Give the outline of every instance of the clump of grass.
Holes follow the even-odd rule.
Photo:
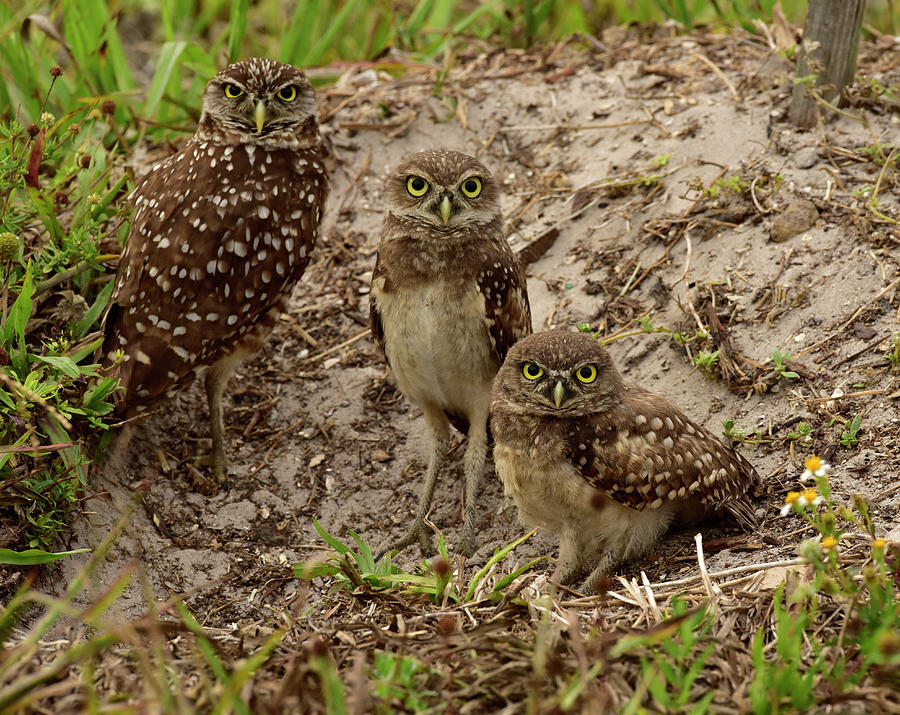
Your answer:
[[[96,331],[114,286],[105,277],[108,262],[118,256],[104,249],[104,242],[115,241],[115,228],[120,222],[114,203],[127,179],[110,167],[110,153],[104,145],[112,112],[92,114],[89,110],[77,109],[58,119],[42,110],[38,122],[24,127],[15,117],[0,124],[0,272],[4,285],[0,301],[3,322],[0,336],[0,439],[6,446],[0,448],[0,517],[7,528],[1,545],[46,549],[67,523],[67,512],[86,486],[97,435],[106,430],[118,381],[102,374],[92,358],[103,339]],[[44,109],[61,74],[57,67],[45,77]]]
[[[117,707],[160,712],[188,712],[199,706],[214,712],[250,713],[252,694],[245,687],[269,661],[285,634],[285,628],[276,629],[255,649],[246,649],[241,659],[230,659],[181,601],[170,605],[165,618],[153,607],[142,617],[129,622],[110,614],[135,576],[134,565],[127,568],[84,608],[75,601],[86,598],[87,585],[134,511],[131,507],[68,586],[65,594],[58,599],[34,591],[26,584],[0,611],[0,642],[4,655],[0,668],[0,712],[53,711],[64,700],[68,708],[97,713],[101,703],[117,703]],[[73,634],[70,647],[48,652],[44,638],[52,630]],[[94,680],[95,673],[111,667],[115,674],[101,686]],[[33,624],[26,630],[17,630],[17,625],[27,612]],[[117,689],[109,692],[110,683]]]

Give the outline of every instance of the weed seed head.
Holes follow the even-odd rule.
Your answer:
[[[26,128],[26,132],[28,133],[30,137],[34,137],[40,132],[40,128],[37,124],[33,123]]]
[[[864,513],[868,511],[869,507],[864,497],[860,494],[856,493],[851,496],[851,501],[855,509],[859,512]]]
[[[889,630],[882,633],[878,639],[878,648],[881,653],[886,656],[892,655],[900,652],[900,634],[893,630]]]
[[[112,100],[106,99],[101,104],[101,112],[105,115],[109,116],[113,115],[116,109],[116,103]]]
[[[869,589],[872,589],[877,587],[879,583],[879,576],[877,571],[873,566],[869,565],[864,568],[862,572],[864,582]]]
[[[51,125],[56,121],[56,117],[52,113],[46,112],[42,112],[40,116],[40,123],[46,125]]]
[[[63,72],[62,68],[58,65],[54,65],[54,66],[50,68],[50,75],[55,79],[61,76]]]
[[[801,557],[810,562],[816,562],[820,560],[822,555],[822,545],[818,539],[813,538],[804,540],[798,547],[798,552]]]
[[[450,573],[450,565],[445,559],[438,557],[433,562],[433,568],[436,575],[440,578],[445,579]]]
[[[456,618],[449,614],[444,614],[437,620],[437,631],[442,636],[448,636],[456,631]]]
[[[89,168],[91,163],[91,159],[90,155],[85,154],[80,157],[79,162],[81,168],[85,169]]]
[[[327,657],[329,650],[328,646],[324,639],[320,638],[314,638],[309,645],[309,651],[312,656],[322,658]]]
[[[822,578],[820,587],[823,592],[831,596],[838,594],[841,590],[839,585],[835,579],[825,574]]]
[[[14,234],[9,232],[0,233],[0,261],[9,261],[14,259],[17,257],[19,249],[19,238]]]

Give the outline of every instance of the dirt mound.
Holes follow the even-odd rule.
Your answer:
[[[210,476],[191,467],[191,458],[209,445],[206,410],[196,385],[140,428],[118,473],[105,475],[66,547],[96,546],[138,491],[134,517],[98,575],[98,588],[131,558],[141,559],[156,597],[182,596],[203,624],[227,629],[265,620],[289,603],[299,587],[288,566],[322,548],[312,518],[343,539],[349,527],[378,549],[400,535],[414,511],[427,457],[423,419],[393,388],[385,365],[368,334],[368,287],[380,230],[383,174],[405,155],[438,145],[477,155],[504,184],[503,207],[512,244],[528,261],[528,284],[536,329],[588,323],[604,335],[627,334],[609,347],[624,377],[666,394],[692,418],[719,434],[726,419],[746,436],[740,451],[756,465],[766,484],[756,503],[764,520],[758,534],[743,534],[729,524],[712,525],[704,532],[709,570],[792,557],[799,537],[777,512],[807,453],[820,453],[838,466],[832,483],[840,493],[862,492],[876,504],[875,522],[897,528],[900,492],[892,488],[900,465],[896,404],[900,388],[884,357],[898,328],[898,231],[884,216],[897,214],[895,171],[883,171],[897,115],[866,109],[867,124],[830,112],[815,131],[797,132],[785,122],[793,68],[757,38],[710,36],[652,38],[633,33],[588,50],[566,43],[537,55],[496,51],[461,61],[439,84],[432,70],[410,67],[394,80],[395,64],[356,67],[320,96],[323,128],[331,148],[332,197],[314,259],[262,355],[239,370],[226,397],[232,488],[209,496]],[[524,533],[492,472],[484,477],[482,548],[469,562],[478,566],[497,547]],[[674,532],[655,556],[622,572],[646,571],[652,580],[676,579],[697,569],[692,532]],[[461,449],[454,443],[449,467],[438,487],[432,519],[454,544],[460,523]],[[865,77],[897,85],[896,56],[868,47],[860,59]],[[555,552],[554,540],[538,535],[516,550],[517,561]],[[844,421],[863,414],[858,447],[839,446]],[[124,618],[144,611],[142,585],[134,583],[122,604]],[[80,566],[70,558],[53,580],[63,584]],[[780,367],[771,360],[775,351],[791,354]],[[652,332],[646,318],[669,332]],[[877,210],[866,208],[877,191]]]

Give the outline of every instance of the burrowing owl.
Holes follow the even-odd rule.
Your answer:
[[[389,175],[386,184],[387,210],[370,292],[371,324],[374,337],[383,350],[400,391],[423,410],[431,444],[431,453],[417,514],[409,532],[390,548],[400,548],[418,540],[427,551],[431,537],[424,524],[449,439],[449,423],[468,425],[468,445],[464,456],[465,520],[457,552],[467,554],[474,552],[479,480],[484,470],[491,382],[511,345],[531,331],[531,318],[523,270],[505,239],[498,201],[498,187],[487,168],[476,159],[454,151],[438,150],[416,153]]]
[[[211,425],[215,478],[222,483],[226,470],[221,399],[228,379],[237,362],[259,350],[308,263],[328,190],[315,111],[315,97],[306,76],[296,68],[267,59],[254,58],[232,64],[212,78],[204,91],[202,115],[195,135],[180,152],[154,166],[136,185],[132,195],[135,206],[131,231],[120,260],[111,305],[105,321],[104,358],[113,363],[121,350],[117,369],[126,393],[117,408],[122,417],[131,417],[152,408],[204,371]]]
[[[654,545],[674,517],[692,517],[721,508],[730,512],[746,527],[754,522],[753,512],[746,491],[760,478],[749,462],[667,402],[662,396],[623,381],[606,352],[590,335],[560,331],[534,334],[513,346],[494,383],[490,414],[496,467],[506,492],[517,504],[521,521],[528,526],[542,524],[561,538],[557,576],[566,584],[593,569],[584,586],[589,590],[595,580],[622,561],[642,555]]]

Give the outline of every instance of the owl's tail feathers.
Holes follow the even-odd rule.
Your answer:
[[[758,522],[752,502],[747,494],[743,494],[728,501],[723,506],[735,519],[742,528],[746,531],[754,531],[758,525]]]

